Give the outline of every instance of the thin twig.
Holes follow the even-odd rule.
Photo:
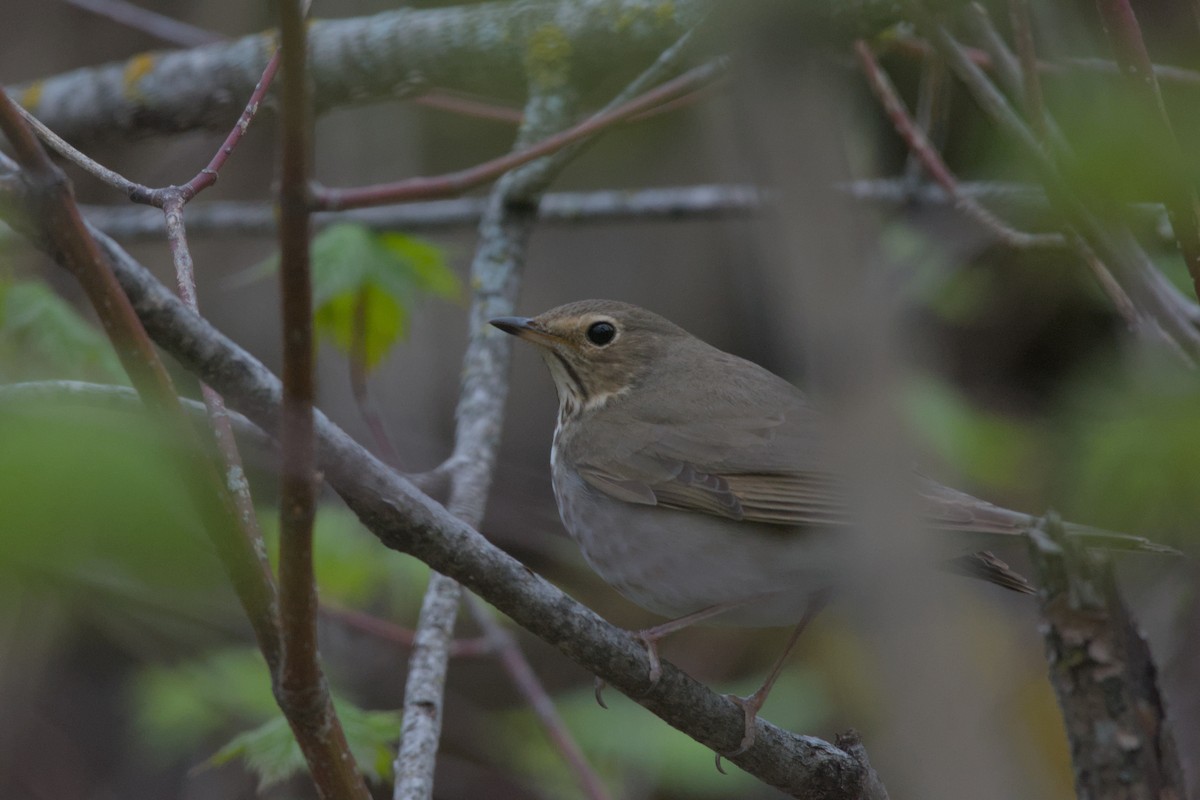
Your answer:
[[[474,620],[482,628],[496,655],[514,685],[528,704],[555,748],[571,770],[585,795],[593,800],[608,800],[609,795],[603,783],[576,742],[513,635],[495,619],[477,598],[468,593],[466,602]]]
[[[1097,5],[1112,43],[1117,61],[1135,93],[1152,112],[1149,116],[1156,120],[1162,146],[1166,148],[1165,159],[1158,153],[1145,153],[1146,157],[1159,164],[1166,194],[1164,202],[1183,257],[1192,278],[1196,295],[1200,300],[1200,196],[1185,175],[1189,170],[1179,168],[1186,164],[1164,102],[1136,16],[1128,0],[1097,0]]]
[[[97,162],[65,141],[24,108],[16,106],[23,118],[33,127],[45,144],[61,156],[102,182],[122,192],[134,202],[154,206],[161,209],[178,195],[185,204],[216,182],[220,170],[238,145],[256,114],[274,78],[280,62],[278,49],[269,60],[241,115],[208,164],[182,186],[169,186],[156,189],[133,181]]]
[[[280,102],[281,153],[279,250],[283,332],[283,411],[280,429],[281,461],[279,567],[282,658],[273,686],[279,703],[306,758],[318,793],[326,800],[369,799],[370,795],[334,710],[318,656],[316,587],[313,565],[313,529],[317,491],[313,421],[315,388],[308,185],[312,151],[312,117],[303,0],[280,0],[279,9],[283,80]]]
[[[538,208],[538,223],[590,224],[632,221],[684,221],[714,218],[734,218],[757,213],[769,199],[766,192],[753,186],[712,184],[695,186],[547,193]],[[317,230],[339,222],[353,222],[378,230],[417,230],[453,228],[477,224],[486,206],[486,198],[468,197],[341,212],[325,212],[313,215],[313,225]],[[268,236],[276,233],[278,220],[272,205],[259,202],[216,201],[188,206],[188,231],[193,236]],[[161,216],[149,209],[124,206],[82,206],[86,219],[104,232],[123,241],[159,241],[162,236]]]
[[[415,646],[416,632],[390,621],[359,610],[322,601],[319,611],[322,616],[335,620],[344,625],[386,642],[408,648]],[[481,657],[493,655],[494,646],[485,636],[467,639],[456,639],[450,642],[449,650],[451,657]]]
[[[143,32],[167,42],[189,48],[211,43],[223,39],[220,35],[166,16],[123,0],[63,0],[68,4],[114,21],[129,28]]]
[[[957,207],[995,234],[1002,242],[1014,248],[1061,247],[1066,243],[1062,234],[1029,234],[1014,229],[991,212],[958,190],[958,182],[922,131],[916,125],[892,83],[864,41],[860,40],[854,44],[856,54],[872,89],[887,113],[896,130],[933,179],[954,199]]]
[[[613,109],[599,113],[573,127],[519,150],[467,169],[437,176],[412,178],[392,183],[346,189],[320,187],[314,188],[314,209],[330,211],[452,196],[488,182],[513,169],[578,142],[633,115],[666,102],[720,77],[725,72],[725,60],[718,60],[694,69]]]
[[[225,483],[237,512],[236,517],[237,531],[246,541],[251,552],[255,555],[262,582],[272,588],[270,614],[273,620],[278,618],[277,597],[274,592],[274,582],[248,480],[234,434],[232,422],[222,397],[207,385],[201,383],[201,392],[211,432],[224,469]],[[193,263],[187,241],[183,213],[184,199],[181,194],[174,194],[165,201],[163,207],[165,226],[173,262],[180,297],[191,310],[198,311]],[[264,651],[264,658],[272,671],[279,668],[281,653],[277,650]],[[274,647],[278,642],[273,639],[271,643]]]
[[[1055,161],[997,88],[968,56],[961,44],[916,1],[909,4],[918,22],[928,31],[949,65],[971,92],[978,104],[1024,147],[1033,160],[1047,193],[1094,249],[1097,255],[1116,272],[1117,278],[1142,315],[1152,319],[1176,345],[1175,350],[1193,364],[1200,355],[1200,338],[1189,303],[1181,302],[1183,298],[1166,284],[1151,260],[1127,229],[1102,220],[1090,211],[1072,191]],[[1139,325],[1137,331],[1150,330],[1147,326]]]

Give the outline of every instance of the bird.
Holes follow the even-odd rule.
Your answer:
[[[634,634],[647,647],[652,685],[662,673],[656,643],[671,632],[698,623],[752,627],[795,625],[784,652],[759,690],[747,697],[731,697],[745,712],[745,734],[734,755],[753,745],[755,720],[795,641],[835,588],[847,556],[845,529],[855,520],[844,476],[837,473],[829,422],[797,387],[759,365],[711,346],[658,314],[625,302],[586,299],[559,306],[533,317],[506,316],[490,320],[491,326],[537,346],[557,389],[558,411],[550,455],[552,485],[562,523],[592,569],[627,599],[669,621]],[[915,474],[925,523],[932,528],[964,533],[1020,535],[1038,521],[1033,516],[997,506]],[[946,567],[1025,594],[1035,591],[1027,581],[989,551],[960,553]],[[1068,532],[1095,546],[1158,552],[1172,551],[1141,537],[1071,525]]]

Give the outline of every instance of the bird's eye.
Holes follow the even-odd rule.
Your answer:
[[[592,323],[587,330],[587,338],[594,344],[602,347],[610,343],[616,335],[616,328],[612,323],[604,321]]]

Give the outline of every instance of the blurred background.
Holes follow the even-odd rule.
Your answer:
[[[853,35],[867,32],[910,108],[918,109],[955,176],[1020,230],[1057,230],[1058,214],[1036,195],[1036,170],[942,66],[913,52],[911,27],[779,26],[754,14],[725,12],[704,45],[736,56],[730,77],[686,107],[610,131],[567,169],[550,191],[751,184],[773,192],[767,209],[662,219],[544,222],[532,237],[518,312],[531,315],[572,299],[609,298],[643,304],[710,342],[837,401],[847,383],[886,392],[903,444],[926,474],[1002,505],[1151,537],[1194,553],[1200,467],[1200,381],[1171,349],[1134,337],[1077,254],[1064,248],[1014,249],[935,192],[891,127],[853,57]],[[40,401],[0,409],[0,798],[309,797],[245,620],[181,493],[162,468],[168,449],[122,410]],[[835,602],[806,633],[762,716],[783,727],[827,738],[854,726],[893,796],[1061,798],[1072,794],[1069,755],[1030,599],[932,570],[902,577],[929,586],[908,617],[887,615],[888,596]],[[428,571],[407,556],[384,550],[328,492],[318,522],[322,654],[348,728],[384,797],[408,657],[401,630],[413,627]],[[379,351],[368,386],[407,472],[431,469],[450,453],[468,299],[466,277],[476,237],[471,224],[400,232],[392,253],[421,254],[428,269],[388,316],[395,338]],[[517,348],[498,472],[482,533],[614,623],[636,629],[659,621],[618,596],[589,571],[558,521],[547,468],[557,400],[537,354]],[[517,631],[523,648],[615,798],[778,797],[746,775],[714,773],[709,753],[614,691],[597,708],[589,675],[547,645]],[[451,665],[436,796],[508,798],[580,797],[573,781],[494,659],[466,649]],[[1077,67],[1044,74],[1045,102],[1078,152],[1079,186],[1112,199],[1164,276],[1191,297],[1191,283],[1156,202],[1162,195],[1145,126],[1112,72]],[[317,123],[317,179],[346,187],[462,168],[508,151],[515,126],[398,100],[335,110]],[[125,380],[72,279],[9,235],[0,240],[0,380]],[[1118,560],[1126,594],[1155,651],[1185,770],[1200,770],[1200,695],[1188,680],[1200,666],[1195,568],[1188,561],[1131,555]],[[0,81],[10,86],[168,46],[164,42],[63,1],[8,0],[0,14]],[[271,236],[192,234],[201,311],[217,326],[277,372],[280,348]],[[681,632],[664,644],[664,656],[718,691],[750,693],[782,646],[786,632],[704,628]],[[78,142],[91,157],[151,187],[186,180],[210,158],[225,133],[196,131],[169,137]],[[1034,9],[1039,55],[1051,62],[1112,56],[1094,6],[1079,1]],[[263,113],[202,203],[270,199],[275,176],[275,119]],[[333,324],[319,354],[320,408],[368,447],[374,438],[355,401],[348,358]],[[1182,1],[1137,10],[1155,62],[1198,69],[1193,9]],[[271,27],[270,9],[240,2],[166,0],[144,6],[216,34],[233,38]],[[1200,82],[1163,84],[1182,143],[1200,121]],[[245,453],[265,528],[274,527],[275,471],[270,453]],[[173,282],[166,240],[134,240],[127,249],[166,282]],[[351,17],[392,9],[394,2],[321,0],[316,17]],[[72,170],[81,203],[119,205],[123,197]],[[620,84],[601,80],[581,105],[600,107]],[[988,3],[998,31],[1012,42],[1006,3]],[[326,243],[335,258],[356,240],[345,231]],[[870,302],[846,305],[844,287],[862,287]],[[1020,543],[997,555],[1022,568]],[[177,369],[178,385],[196,397],[196,382]],[[464,641],[480,635],[468,617],[458,627]]]

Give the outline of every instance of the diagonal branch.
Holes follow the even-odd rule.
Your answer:
[[[688,735],[713,749],[731,750],[743,737],[744,716],[740,708],[665,662],[659,684],[649,686],[646,652],[632,637],[611,625],[539,577],[413,487],[318,412],[315,416],[318,462],[325,476],[369,529],[387,546],[416,556],[436,570],[459,581],[521,625]],[[265,430],[278,429],[281,392],[280,382],[263,365],[193,312],[116,244],[97,232],[96,236],[149,334],[163,347]],[[846,800],[861,796],[865,773],[858,759],[820,739],[788,733],[760,719],[754,747],[731,761],[772,786],[816,800]]]

